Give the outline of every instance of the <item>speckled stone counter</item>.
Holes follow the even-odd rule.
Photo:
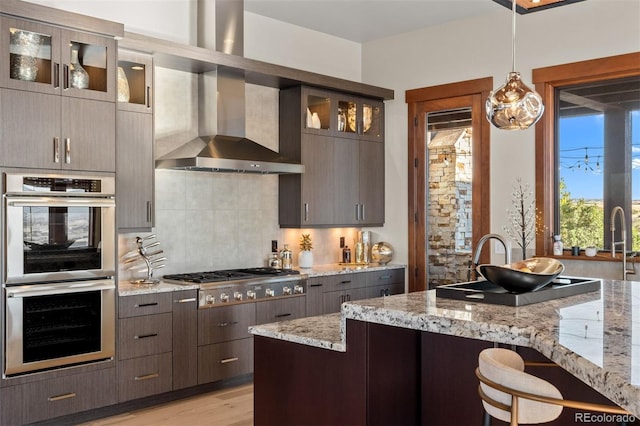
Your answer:
[[[136,284],[126,281],[120,281],[118,284],[118,296],[126,296],[143,294],[165,292],[169,292],[193,289],[197,289],[199,288],[198,284],[189,284],[185,285],[168,283],[161,281],[157,284],[150,285],[148,284]]]
[[[369,272],[394,269],[405,269],[407,265],[397,264],[390,264],[382,265],[373,263],[371,264],[363,265],[351,264],[347,265],[343,264],[336,264],[316,265],[311,268],[303,268],[298,270],[302,273],[307,274],[311,279],[312,277],[345,274],[364,272]]]
[[[640,283],[605,280],[600,291],[521,307],[513,307],[437,298],[434,290],[345,303],[340,316],[330,315],[251,327],[250,332],[254,334],[339,351],[346,351],[346,320],[350,319],[405,328],[533,348],[608,398],[636,415],[640,417]]]

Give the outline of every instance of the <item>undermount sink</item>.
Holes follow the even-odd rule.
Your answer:
[[[536,291],[520,293],[513,293],[500,286],[483,279],[474,281],[445,285],[436,287],[436,296],[443,298],[510,306],[521,306],[600,290],[602,283],[601,279],[574,277],[566,277],[558,276],[546,286]]]

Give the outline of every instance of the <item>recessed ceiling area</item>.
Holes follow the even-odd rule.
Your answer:
[[[327,0],[244,0],[245,10],[249,12],[360,43],[388,37],[424,28],[504,10],[501,5],[511,9],[511,0]],[[541,0],[537,3],[527,0],[518,0],[517,11],[522,14],[577,2],[585,0]]]

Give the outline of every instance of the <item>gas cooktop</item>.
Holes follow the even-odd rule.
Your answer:
[[[275,277],[293,275],[297,275],[301,272],[294,270],[290,270],[262,267],[251,268],[211,271],[190,273],[178,274],[172,274],[164,275],[163,280],[177,281],[184,283],[209,283],[248,279],[262,277]]]

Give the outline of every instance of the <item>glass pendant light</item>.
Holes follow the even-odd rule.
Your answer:
[[[491,92],[486,101],[486,110],[487,118],[495,127],[505,130],[523,130],[528,128],[537,122],[544,112],[544,107],[541,96],[536,92],[525,85],[520,78],[520,73],[515,71],[515,41],[516,9],[516,0],[512,0],[512,70],[508,75],[505,84],[497,89]]]

